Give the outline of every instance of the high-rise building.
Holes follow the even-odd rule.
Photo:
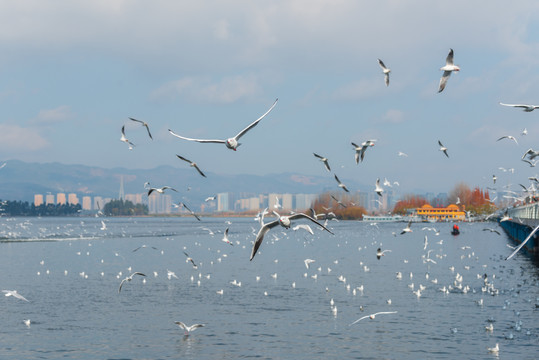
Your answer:
[[[79,204],[79,200],[76,194],[74,193],[69,193],[68,196],[68,204],[73,205],[77,205]]]
[[[43,195],[41,194],[35,194],[34,197],[34,204],[36,207],[41,206],[44,202]]]
[[[46,205],[52,204],[53,206],[55,203],[55,196],[52,194],[47,194],[46,197]]]
[[[165,194],[161,194],[154,192],[148,198],[148,209],[149,213],[156,214],[167,214],[171,213],[172,203],[172,199],[171,195]]]
[[[231,207],[232,203],[233,205],[233,200],[230,193],[218,193],[217,196],[217,204],[218,202],[217,211],[220,212],[225,212],[233,210]]]
[[[67,203],[66,198],[66,194],[64,193],[57,193],[56,199],[56,203],[59,204],[65,205]]]
[[[316,194],[296,194],[295,198],[296,198],[295,210],[302,211],[306,210],[310,208],[311,208],[313,202],[317,199],[318,195]]]
[[[101,196],[94,196],[93,201],[93,209],[102,211],[104,206],[105,202]]]
[[[291,194],[282,194],[281,197],[281,204],[282,208],[286,210],[290,210],[294,209],[293,202],[293,195]]]
[[[92,210],[92,200],[90,196],[83,196],[82,199],[82,209],[85,210]]]

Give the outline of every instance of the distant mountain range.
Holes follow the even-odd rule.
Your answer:
[[[310,194],[339,189],[333,175],[327,172],[327,176],[314,176],[292,173],[271,174],[266,176],[246,175],[225,175],[207,172],[207,178],[203,178],[193,168],[178,168],[170,166],[161,166],[151,169],[104,168],[81,165],[68,165],[55,162],[51,163],[28,163],[17,160],[8,160],[6,166],[0,169],[0,200],[18,200],[34,202],[34,194],[76,193],[80,197],[85,195],[118,198],[122,177],[125,194],[145,193],[144,183],[148,181],[152,186],[159,187],[166,185],[173,187],[179,191],[178,197],[185,201],[201,202],[208,196],[224,192],[229,192],[242,196],[272,193]],[[368,189],[365,186],[349,179],[342,179],[350,189]]]

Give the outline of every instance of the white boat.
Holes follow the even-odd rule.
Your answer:
[[[404,216],[398,215],[379,215],[373,216],[367,215],[363,215],[363,221],[374,222],[400,222],[405,220]]]

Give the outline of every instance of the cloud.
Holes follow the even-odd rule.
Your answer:
[[[39,111],[37,118],[33,119],[33,123],[44,124],[49,124],[61,122],[68,120],[73,117],[70,107],[66,105],[63,105],[53,109],[44,109]]]
[[[391,124],[402,123],[404,120],[404,114],[402,111],[393,109],[389,109],[382,117],[382,121],[386,123],[393,123]]]
[[[4,124],[0,124],[0,150],[7,152],[20,151],[33,151],[40,150],[49,146],[48,141],[42,137],[36,129],[32,128],[26,128],[16,125]]]
[[[182,98],[191,101],[210,103],[232,103],[242,99],[251,98],[262,91],[258,83],[257,77],[253,75],[240,75],[222,78],[220,81],[214,82],[207,78],[197,77],[187,77],[166,83],[152,92],[150,96],[153,100],[170,100],[178,98]]]

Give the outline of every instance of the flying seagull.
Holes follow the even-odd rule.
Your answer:
[[[386,86],[389,86],[389,74],[391,71],[391,69],[387,68],[383,62],[382,60],[378,59],[378,62],[380,66],[382,69],[384,76],[384,78]]]
[[[146,129],[150,138],[153,140],[153,138],[150,132],[149,126],[148,125],[145,121],[139,120],[129,117],[130,120],[141,123]]]
[[[148,194],[148,197],[151,193],[155,191],[161,194],[163,194],[166,189],[169,189],[177,192],[177,190],[168,186],[165,186],[161,188],[149,188],[147,196]]]
[[[375,189],[374,191],[381,197],[383,192],[383,188],[380,185],[380,180],[379,178],[376,180]]]
[[[17,290],[2,290],[6,297],[12,296],[18,299],[23,300],[27,302],[29,302],[29,300],[28,300],[17,292]]]
[[[439,151],[442,151],[448,158],[449,156],[447,152],[448,149],[442,144],[440,140],[438,140],[438,145],[439,143],[440,147]]]
[[[222,143],[226,145],[226,147],[235,151],[236,151],[237,147],[241,145],[238,141],[241,137],[260,122],[275,106],[278,100],[277,98],[275,101],[268,111],[267,111],[260,117],[240,132],[235,136],[231,138],[224,140],[212,140],[196,139],[184,137],[179,135],[175,133],[170,129],[168,130],[172,135],[185,140],[198,142],[203,143]]]
[[[407,233],[412,232],[411,227],[412,221],[409,221],[407,226],[402,230],[400,234],[402,235],[403,234]]]
[[[337,176],[338,175],[334,175],[335,178],[337,182],[339,187],[343,189],[345,192],[349,192],[349,191],[346,187],[339,179]]]
[[[506,138],[512,140],[518,145],[518,143],[515,137],[510,135],[505,135],[496,140],[499,141]]]
[[[191,167],[194,167],[198,172],[201,176],[206,177],[206,176],[200,169],[196,163],[189,160],[177,154],[176,155],[177,157],[182,160],[189,163]]]
[[[193,266],[193,268],[197,269],[198,267],[192,258],[184,251],[183,253],[186,255],[186,262],[191,262]]]
[[[382,252],[381,248],[378,248],[377,250],[377,254],[376,256],[379,261],[382,256],[386,256],[384,254],[387,252],[391,252],[391,250],[383,250]]]
[[[234,245],[228,238],[228,234],[229,228],[226,228],[222,241],[233,246]]]
[[[375,145],[375,140],[368,140],[364,142],[359,146],[353,142],[350,144],[354,147],[355,153],[355,159],[357,165],[359,161],[359,160],[363,161],[367,148]]]
[[[138,247],[135,249],[131,251],[134,252],[135,252],[142,248],[146,248],[148,247],[147,245],[143,245]],[[150,247],[153,248],[151,249],[158,250],[156,247],[152,246]]]
[[[252,260],[256,254],[261,244],[266,233],[271,229],[279,225],[280,225],[286,229],[290,228],[292,220],[301,219],[305,218],[315,223],[325,230],[332,234],[334,234],[330,230],[320,223],[313,218],[307,215],[302,213],[298,213],[288,216],[280,216],[277,212],[273,211],[273,212],[278,218],[278,219],[263,225],[261,227],[257,235],[253,246],[251,255],[250,260]]]
[[[454,65],[453,60],[454,54],[453,49],[450,49],[449,53],[447,56],[446,61],[446,65],[439,69],[444,71],[444,72],[440,80],[438,93],[442,92],[446,86],[447,80],[448,82],[449,77],[453,71],[460,71],[460,67],[456,65]]]
[[[538,108],[539,108],[539,106],[526,104],[508,104],[502,103],[500,102],[499,104],[504,106],[513,107],[523,108],[523,111],[528,112],[530,112]]]
[[[189,335],[190,332],[195,330],[200,327],[204,327],[206,325],[202,324],[194,324],[190,326],[185,325],[183,322],[179,321],[177,321],[173,322],[176,324],[185,331],[185,335]]]
[[[143,276],[145,277],[146,275],[140,272],[134,272],[129,276],[123,279],[120,284],[118,291],[118,293],[120,293],[123,285],[126,281],[128,282],[132,281],[134,275],[138,275]]]
[[[353,322],[354,323],[349,324],[349,326],[353,325],[362,320],[365,319],[369,318],[370,319],[376,319],[374,318],[378,315],[389,314],[393,314],[398,312],[396,311],[392,311],[390,312],[379,312],[369,315],[364,316],[360,318]]]
[[[499,235],[501,235],[499,231],[495,229],[489,228],[484,228],[483,231],[488,231],[493,232]]]
[[[313,153],[314,156],[318,158],[324,163],[325,167],[329,173],[330,171],[331,173],[330,165],[329,167],[328,159],[325,157],[319,155],[315,153]]]
[[[183,207],[193,216],[199,221],[201,221],[200,217],[195,214],[185,203],[181,202],[178,205],[181,207]]]
[[[130,141],[126,138],[125,133],[125,126],[126,125],[122,126],[121,133],[122,134],[120,140],[121,141],[127,143],[129,145],[129,149],[132,150],[135,145]]]

